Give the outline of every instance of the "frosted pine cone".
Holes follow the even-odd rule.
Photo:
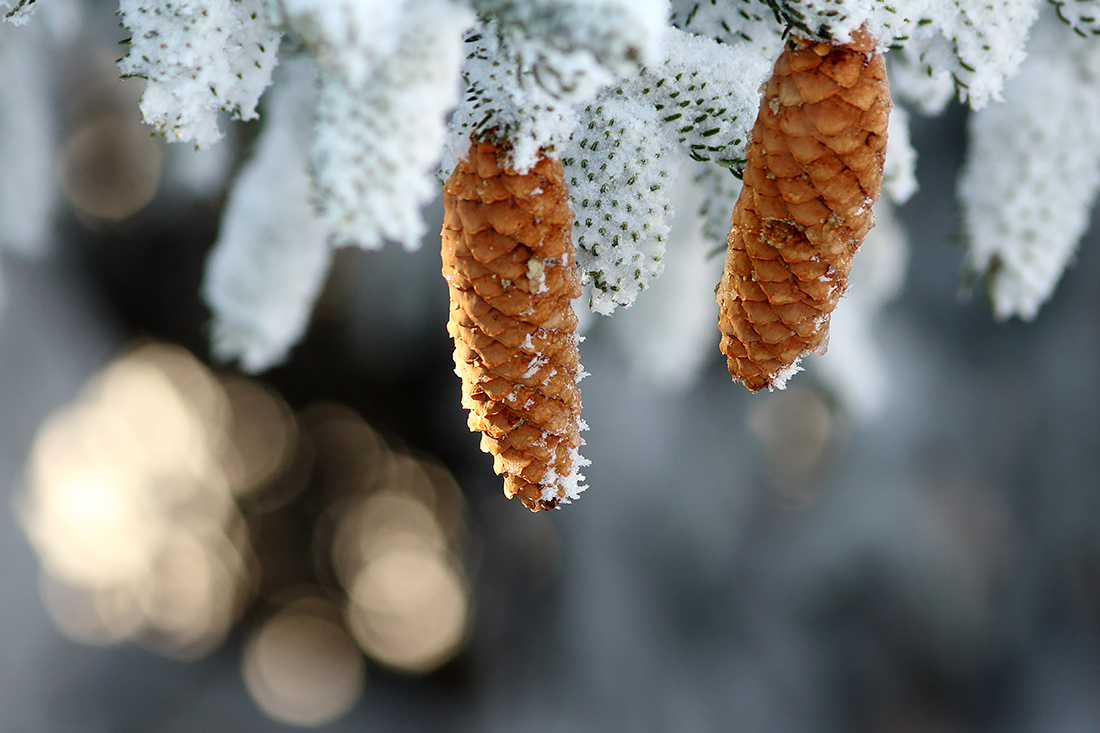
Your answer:
[[[506,166],[506,148],[489,142],[474,142],[467,159],[459,163],[444,187],[445,218],[442,233],[443,274],[449,285],[451,308],[448,329],[455,341],[456,372],[463,380],[463,405],[469,409],[469,428],[482,432],[481,448],[495,457],[495,472],[504,475],[504,492],[510,498],[515,495],[532,511],[552,508],[575,497],[584,487],[580,485],[580,394],[576,384],[581,373],[576,332],[577,321],[570,301],[581,294],[571,230],[573,219],[560,161],[543,156],[528,173],[520,174]]]
[[[873,38],[862,28],[846,46],[790,38],[767,84],[747,152],[743,188],[733,213],[723,277],[716,290],[722,351],[726,355],[730,373],[753,391],[782,384],[805,352],[823,353],[827,345],[828,319],[845,289],[854,253],[873,224],[871,207],[880,194],[890,100],[884,64]]]

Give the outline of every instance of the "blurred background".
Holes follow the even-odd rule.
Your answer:
[[[6,118],[26,119],[33,136],[0,139],[8,147],[41,140],[56,175],[58,193],[46,248],[1,255],[4,305],[0,327],[0,730],[34,732],[358,730],[571,731],[575,730],[902,731],[1100,731],[1100,264],[1097,220],[1053,299],[1033,323],[995,323],[979,291],[964,290],[954,180],[965,153],[965,110],[912,121],[921,190],[894,214],[909,238],[908,270],[898,295],[867,322],[874,353],[853,351],[834,328],[832,352],[781,392],[752,395],[731,382],[715,346],[696,366],[669,360],[658,317],[641,307],[590,323],[582,349],[589,491],[562,511],[534,514],[503,498],[500,482],[465,423],[446,330],[447,295],[432,237],[417,253],[340,251],[306,337],[284,365],[255,376],[211,362],[200,282],[231,176],[247,156],[258,127],[236,122],[224,143],[203,153],[152,139],[137,115],[140,82],[117,81],[117,18],[88,4],[81,38],[51,45],[3,27],[2,50],[31,56],[20,76],[0,82],[48,90]],[[37,18],[57,40],[73,22],[61,13]],[[712,288],[720,261],[702,263]],[[684,329],[715,323],[710,310]],[[669,288],[693,281],[669,270]]]

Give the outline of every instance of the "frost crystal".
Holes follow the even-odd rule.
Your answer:
[[[306,328],[314,300],[320,290],[333,252],[325,241],[325,226],[309,204],[310,182],[306,168],[309,139],[309,115],[316,96],[313,86],[315,70],[307,60],[285,63],[265,113],[265,126],[252,158],[245,166],[230,193],[218,239],[207,264],[203,295],[214,314],[212,337],[214,354],[221,359],[239,358],[244,369],[257,372],[281,361]]]
[[[719,3],[709,0],[673,0],[671,22],[673,27],[729,44],[740,43],[747,44],[765,58],[773,59],[778,56],[782,48],[782,26],[776,22],[774,14],[765,4],[747,0]]]
[[[722,277],[722,258],[707,256],[714,246],[704,232],[702,219],[692,211],[704,193],[700,188],[700,181],[709,179],[695,172],[711,171],[739,185],[738,180],[721,168],[689,162],[670,192],[678,214],[672,224],[669,240],[674,243],[667,254],[664,273],[634,306],[616,316],[612,329],[627,357],[631,373],[655,388],[670,392],[690,388],[715,350],[714,323],[717,315],[712,286]],[[724,214],[726,230],[729,226],[729,207]]]
[[[148,81],[140,105],[145,121],[170,140],[191,141],[200,146],[214,143],[223,136],[218,126],[218,112],[224,110],[243,120],[255,119],[258,100],[270,81],[281,34],[274,24],[271,4],[263,0],[120,0],[120,13],[131,34],[129,53],[118,63],[123,75],[142,77]]]
[[[995,314],[1002,319],[1015,315],[1030,320],[1052,293],[1089,222],[1089,212],[1100,188],[1100,96],[1100,46],[1078,37],[1069,27],[1052,20],[1036,26],[1035,49],[1024,64],[1019,75],[1005,86],[1005,103],[988,107],[970,119],[971,146],[959,189],[970,239],[969,258],[974,269],[985,274]]]
[[[909,116],[903,108],[895,106],[892,111],[888,123],[886,156],[883,174],[882,191],[895,203],[901,204],[908,200],[918,189],[916,174],[916,152],[912,146],[909,133]]]
[[[904,6],[905,17],[892,27],[895,34],[894,43],[905,47],[901,64],[916,68],[909,73],[895,74],[894,79],[901,83],[899,92],[936,112],[934,100],[929,94],[931,90],[942,89],[949,77],[960,99],[979,110],[991,100],[999,100],[1004,80],[1015,73],[1024,57],[1024,48],[1029,29],[1037,17],[1036,0],[1006,0],[992,4],[982,0],[958,0],[952,3],[939,0]],[[922,76],[932,80],[932,85],[919,82],[911,95],[906,81],[918,81]]]
[[[365,60],[363,48],[347,40],[362,42],[371,27],[360,27],[360,6],[335,0],[311,2],[312,11],[297,17],[296,26],[308,28],[321,72],[321,90],[316,112],[316,136],[311,156],[316,202],[326,221],[333,244],[378,248],[388,239],[401,242],[408,250],[418,247],[425,230],[420,207],[439,194],[434,175],[446,135],[445,114],[455,105],[461,56],[462,33],[472,19],[468,11],[446,0],[414,0],[404,4],[391,34],[397,39],[371,51]],[[343,23],[328,18],[327,14],[342,12]]]

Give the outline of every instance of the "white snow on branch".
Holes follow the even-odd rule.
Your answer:
[[[745,150],[758,110],[761,86],[770,74],[772,62],[747,43],[728,45],[671,28],[666,37],[666,59],[663,64],[647,67],[640,76],[623,85],[623,93],[644,96],[655,106],[661,124],[693,160],[710,161],[738,171],[743,167]]]
[[[669,237],[670,246],[661,278],[653,283],[648,292],[628,310],[617,315],[611,328],[627,358],[631,374],[658,390],[672,392],[688,389],[695,383],[708,358],[718,354],[714,326],[717,310],[713,294],[714,284],[721,278],[723,258],[710,256],[714,246],[703,230],[703,220],[693,210],[704,193],[699,186],[700,170],[713,170],[719,175],[737,182],[729,172],[717,166],[688,162],[670,191],[672,202],[679,213],[672,225]]]
[[[239,120],[255,119],[258,100],[270,81],[281,35],[272,16],[273,9],[270,0],[120,0],[119,13],[132,35],[128,54],[118,63],[123,75],[146,78],[147,84],[140,106],[145,121],[171,141],[192,142],[199,146],[213,144],[223,136],[218,126],[219,111],[226,110]]]
[[[711,0],[672,0],[671,25],[675,28],[730,44],[738,43],[747,44],[767,59],[774,59],[780,54],[783,42],[782,38],[783,26],[777,22],[774,12],[764,3],[750,0],[740,0],[718,3]]]
[[[584,281],[592,283],[591,310],[608,316],[618,306],[629,306],[651,279],[659,275],[663,267],[663,254],[672,214],[667,189],[683,161],[667,131],[661,128],[655,108],[644,97],[624,95],[617,88],[603,93],[581,113],[581,122],[563,159],[575,221],[572,235],[578,247],[578,262]]]
[[[618,306],[631,306],[640,291],[661,272],[664,247],[672,216],[667,190],[686,157],[739,171],[743,164],[745,148],[758,106],[760,84],[768,74],[768,63],[758,50],[744,43],[729,45],[670,28],[666,40],[665,59],[599,96],[582,114],[582,120],[563,159],[571,186],[571,201],[576,219],[574,231],[583,278],[592,284],[591,309],[608,315]]]
[[[999,100],[1004,81],[1015,73],[1024,57],[1028,32],[1037,17],[1037,0],[1004,0],[994,3],[983,0],[925,0],[901,7],[905,11],[901,21],[894,25],[894,44],[905,47],[904,62],[921,70],[919,74],[897,74],[894,79],[900,83],[899,92],[928,108],[928,83],[920,83],[911,96],[905,81],[924,78],[934,79],[934,85],[941,86],[948,77],[954,85],[959,99],[978,110],[992,100]]]
[[[911,143],[909,131],[909,116],[905,109],[894,105],[888,121],[886,158],[883,173],[882,190],[894,203],[903,204],[918,190],[918,182],[916,176],[916,164],[917,154]]]
[[[540,150],[561,150],[577,122],[572,107],[590,102],[600,90],[637,71],[640,64],[658,60],[665,27],[666,3],[662,0],[627,2],[623,0],[541,0],[521,3],[510,0],[482,0],[475,5],[485,18],[467,37],[468,52],[463,74],[469,89],[452,122],[451,157],[443,167],[444,176],[465,153],[469,140],[489,133],[510,143],[512,164],[518,171],[526,171],[537,161]]]
[[[970,263],[979,273],[984,273],[994,312],[1000,319],[1015,316],[1030,320],[1051,295],[1088,225],[1090,212],[1100,187],[1100,47],[1095,42],[1078,37],[1070,27],[1048,18],[1035,27],[1034,48],[1018,75],[1005,86],[1005,103],[991,106],[970,118],[971,145],[959,187],[968,234]]]
[[[265,126],[251,158],[241,172],[230,193],[217,241],[208,261],[202,295],[215,314],[211,329],[214,355],[223,360],[238,359],[246,371],[260,371],[281,361],[305,331],[314,301],[321,288],[333,253],[325,240],[325,225],[310,205],[310,181],[307,170],[311,110],[317,94],[313,86],[316,69],[305,59],[283,63],[265,110]]]
[[[54,114],[49,98],[47,43],[38,28],[15,28],[0,26],[0,171],[5,172],[0,177],[0,248],[26,254],[38,253],[47,244],[52,218],[59,196],[54,160],[56,148]]]
[[[371,48],[369,55],[358,45],[374,26],[361,27],[358,6],[338,0],[318,0],[310,3],[314,10],[294,19],[296,28],[307,27],[314,36],[313,52],[321,70],[321,91],[316,113],[315,139],[310,159],[315,189],[315,201],[329,229],[330,241],[337,246],[354,245],[370,249],[381,247],[386,239],[401,242],[408,250],[417,248],[426,230],[419,208],[439,194],[434,175],[446,137],[445,116],[457,101],[463,32],[474,19],[468,10],[447,0],[410,0],[401,6],[402,14],[394,20],[387,46]],[[342,11],[342,24],[327,15]]]

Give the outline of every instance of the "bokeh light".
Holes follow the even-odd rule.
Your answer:
[[[220,460],[229,417],[227,400],[215,377],[183,349],[148,344],[119,357],[93,378],[73,405],[54,414],[37,433],[27,468],[27,485],[19,507],[24,526],[43,564],[43,599],[60,629],[77,640],[104,643],[134,639],[172,656],[189,658],[203,654],[221,642],[240,612],[253,582],[251,551]]]
[[[468,634],[471,604],[466,569],[466,508],[460,489],[449,471],[429,459],[395,447],[351,409],[336,403],[310,405],[298,416],[273,389],[241,376],[214,374],[182,348],[149,342],[120,355],[90,380],[73,403],[42,423],[25,468],[26,484],[17,505],[22,524],[41,560],[40,591],[48,612],[63,633],[82,644],[107,645],[134,642],[171,657],[193,659],[215,648],[251,609],[278,609],[250,631],[242,660],[242,673],[252,697],[270,718],[298,726],[317,726],[345,714],[362,694],[365,655],[397,672],[423,675],[441,667],[462,650]]]
[[[364,683],[365,665],[360,651],[340,621],[339,610],[333,603],[319,596],[301,598],[285,606],[253,632],[245,648],[242,665],[243,675],[249,693],[264,712],[277,721],[300,726],[319,726],[345,715],[360,697]]]

